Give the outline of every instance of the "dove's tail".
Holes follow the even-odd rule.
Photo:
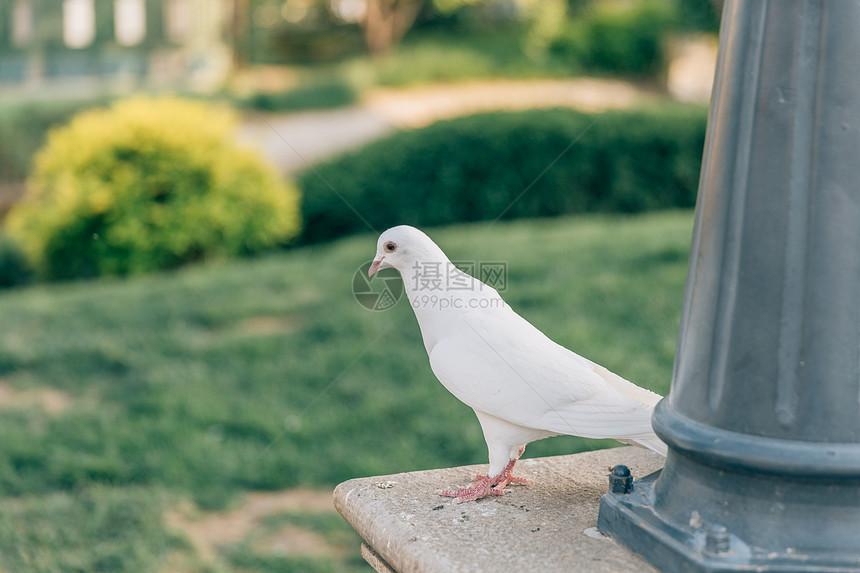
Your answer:
[[[653,451],[665,457],[668,449],[666,444],[657,437],[652,437],[639,439],[619,440],[625,443],[652,450]]]

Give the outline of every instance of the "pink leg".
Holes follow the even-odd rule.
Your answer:
[[[530,483],[528,479],[513,476],[513,469],[518,459],[523,453],[525,448],[523,446],[519,451],[516,459],[511,459],[506,466],[502,473],[497,476],[492,477],[482,474],[477,474],[473,476],[473,480],[467,487],[456,490],[436,490],[437,494],[449,497],[454,497],[454,503],[461,503],[465,501],[471,501],[483,498],[492,495],[504,495],[504,489],[508,484],[512,483],[524,485]]]
[[[513,476],[513,469],[517,460],[510,460],[509,462],[501,474],[490,480],[495,489],[502,490],[510,483],[523,485],[527,485],[530,481],[526,478],[524,478]],[[482,474],[475,474],[472,480],[481,480],[489,476]]]
[[[495,486],[497,489],[501,490],[510,483],[525,485],[529,483],[528,479],[513,476],[513,469],[519,458],[523,455],[526,446],[522,446],[517,453],[515,458],[510,459],[507,465],[501,474],[491,480],[491,485]],[[483,474],[476,474],[473,478],[473,480],[479,480],[485,477]]]

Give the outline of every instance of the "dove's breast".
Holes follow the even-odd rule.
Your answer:
[[[407,296],[418,321],[425,347],[429,356],[433,351],[434,347],[441,341],[453,336],[457,336],[468,329],[466,322],[468,316],[492,314],[505,309],[504,302],[495,290],[486,285],[481,284],[470,290],[453,290],[431,291],[417,290],[407,287]]]
[[[597,379],[589,362],[557,345],[538,332],[539,336],[527,329],[508,329],[489,313],[467,313],[461,320],[450,322],[454,327],[439,338],[428,352],[432,370],[443,385],[460,400],[475,409],[520,425],[529,426],[546,416],[547,412],[573,401],[584,399],[598,390],[595,384]]]

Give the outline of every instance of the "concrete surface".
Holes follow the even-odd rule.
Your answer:
[[[664,458],[647,450],[626,447],[571,455],[521,460],[515,473],[533,480],[528,486],[509,485],[506,495],[457,505],[433,492],[437,489],[466,484],[472,474],[486,469],[485,465],[423,471],[349,480],[336,487],[334,494],[335,507],[367,543],[362,555],[380,572],[419,573],[510,571],[575,572],[655,571],[649,564],[599,533],[596,528],[600,496],[608,491],[608,477],[610,466],[626,464],[637,479],[662,467]]]
[[[361,543],[361,556],[379,573],[398,573],[392,569],[370,546],[365,543]]]

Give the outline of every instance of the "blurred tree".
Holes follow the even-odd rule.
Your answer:
[[[360,22],[363,29],[368,50],[374,56],[384,54],[397,44],[412,26],[425,3],[425,0],[367,0],[366,11],[364,17]]]
[[[229,33],[233,51],[233,64],[236,68],[240,68],[249,63],[249,48],[247,43],[249,24],[249,16],[250,6],[248,0],[234,0],[232,17],[229,26]]]
[[[366,9],[363,18],[359,21],[365,36],[366,45],[371,55],[377,56],[387,52],[398,43],[414,24],[417,18],[427,3],[427,0],[366,0]],[[480,3],[484,0],[431,0],[431,4],[436,11],[442,14],[450,14],[467,5],[475,5]]]

